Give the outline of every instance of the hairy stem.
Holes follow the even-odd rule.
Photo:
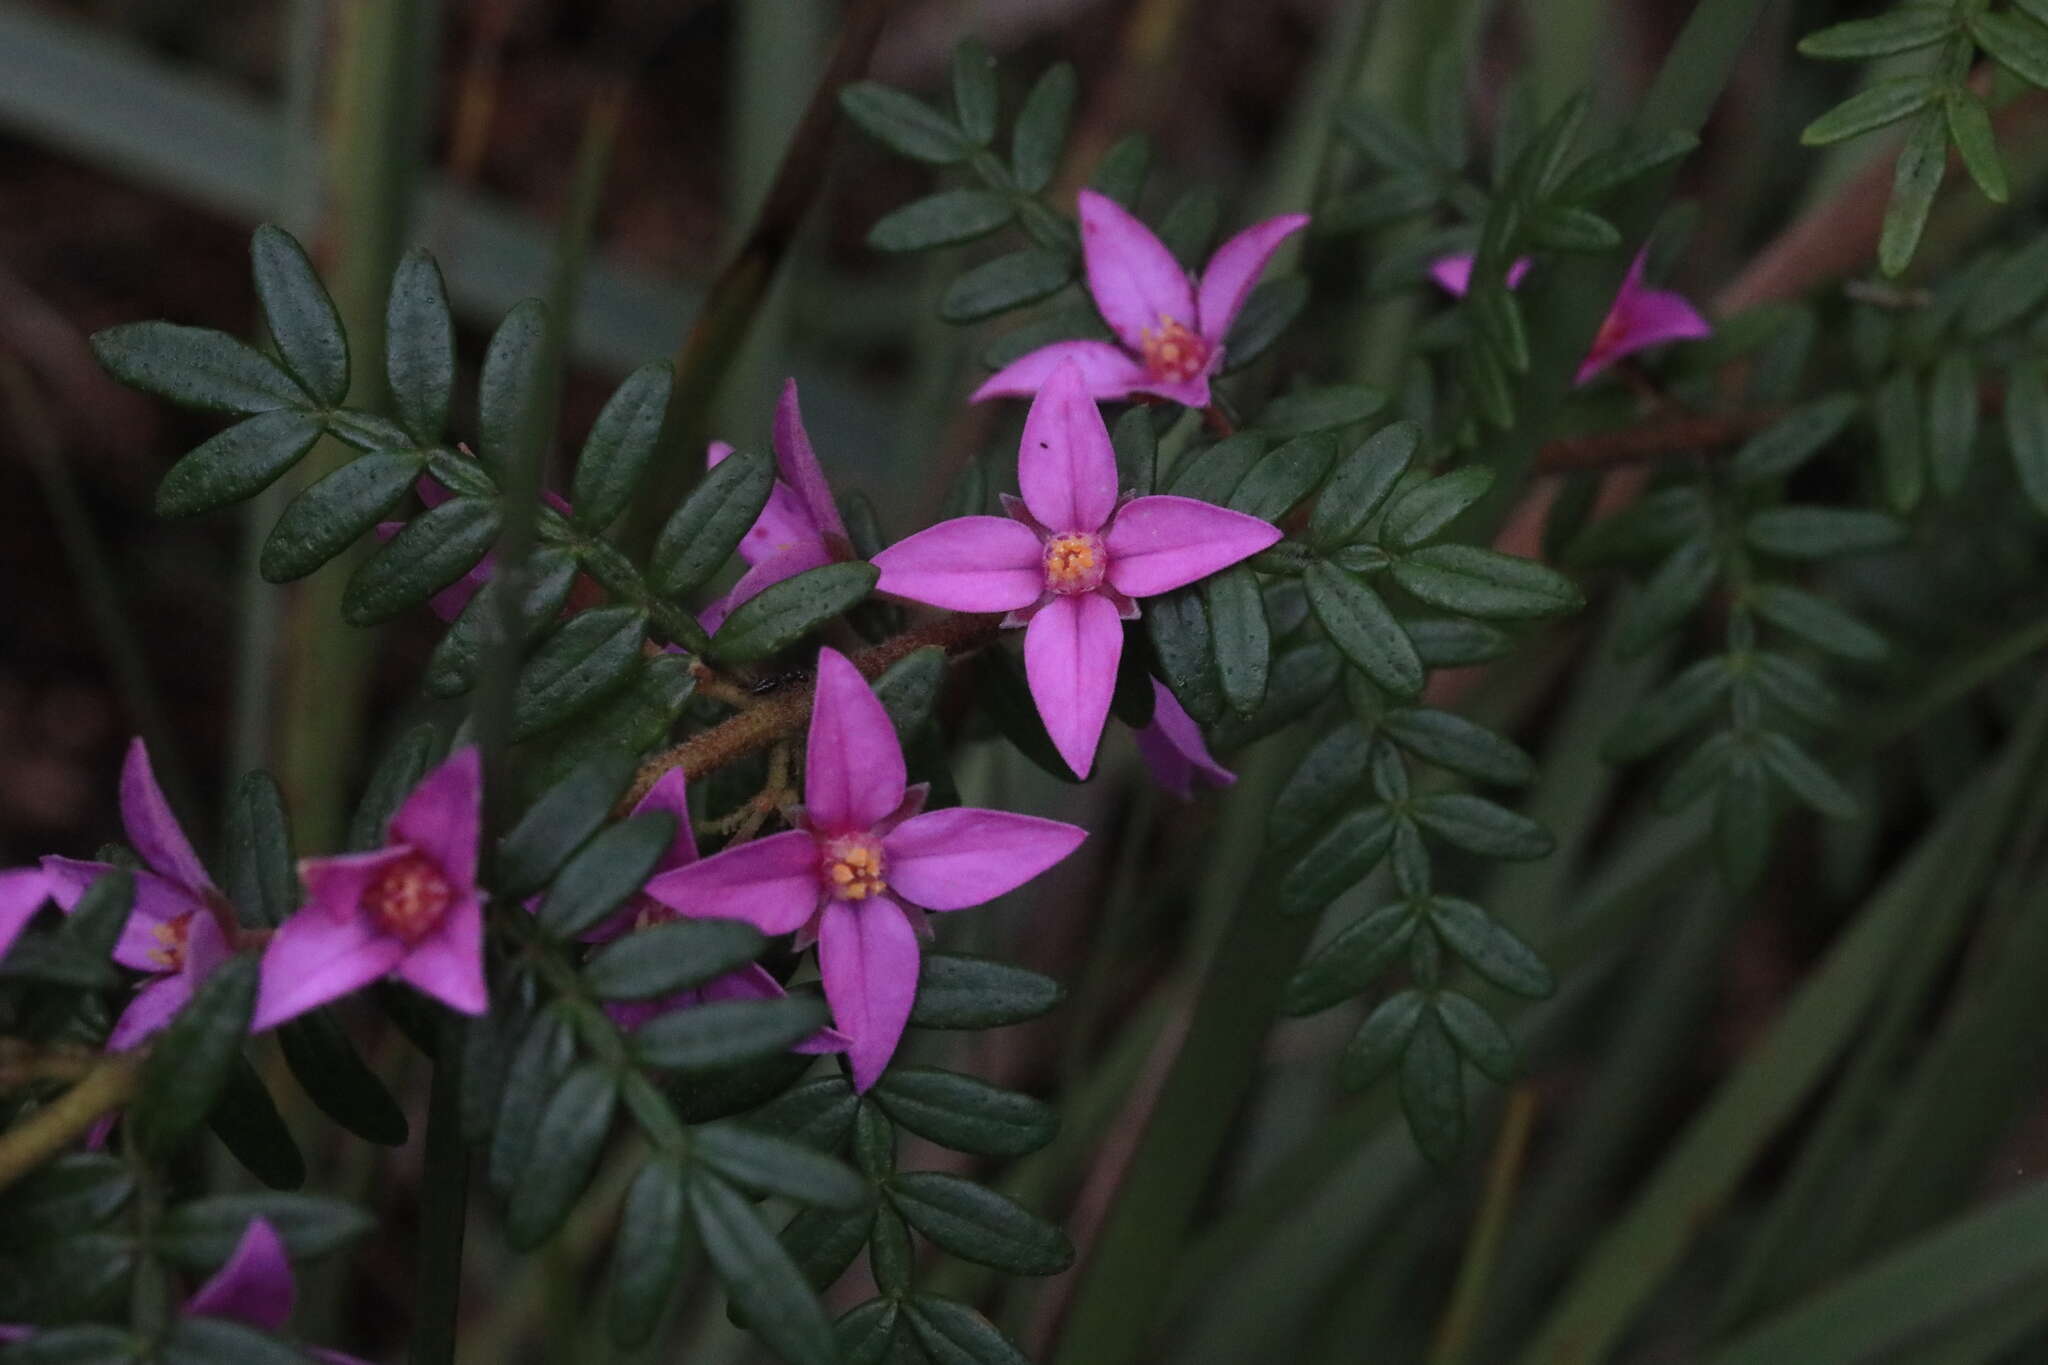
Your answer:
[[[76,1141],[93,1123],[131,1098],[139,1080],[144,1055],[137,1053],[106,1055],[78,1084],[24,1121],[0,1134],[0,1191]]]

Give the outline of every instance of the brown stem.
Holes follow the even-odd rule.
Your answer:
[[[1719,414],[1691,414],[1615,430],[1553,440],[1542,446],[1537,465],[1538,473],[1562,473],[1636,463],[1686,451],[1720,447],[1747,439],[1784,415],[1784,409],[1775,407]]]
[[[25,1121],[0,1134],[0,1191],[6,1188],[80,1137],[102,1115],[122,1105],[135,1093],[144,1058],[140,1053],[108,1054],[86,1073],[79,1083]]]

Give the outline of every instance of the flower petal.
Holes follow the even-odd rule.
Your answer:
[[[15,939],[43,905],[51,900],[49,875],[39,866],[0,871],[0,955],[4,955]]]
[[[632,814],[636,815],[647,812],[661,812],[673,815],[676,820],[676,833],[668,848],[655,865],[656,873],[697,861],[698,851],[688,808],[685,770],[678,766],[667,769],[634,807]]]
[[[1468,291],[1475,257],[1469,254],[1458,254],[1440,258],[1430,265],[1429,274],[1438,285],[1451,295],[1461,297]],[[1512,263],[1507,274],[1507,283],[1510,290],[1518,287],[1532,264],[1529,258],[1520,258]]]
[[[760,565],[777,557],[786,551],[802,546],[815,547],[820,555],[825,555],[821,531],[814,523],[795,490],[779,478],[773,485],[763,509],[736,548],[741,559],[749,565]]]
[[[813,915],[821,897],[817,843],[807,831],[793,830],[740,844],[692,864],[658,874],[647,882],[644,893],[688,917],[740,919],[773,936],[794,931]]]
[[[1015,609],[1033,602],[1044,587],[1043,546],[1037,534],[1011,518],[981,515],[943,521],[880,552],[871,562],[881,573],[875,591],[956,611],[993,613]]]
[[[305,908],[318,908],[338,923],[359,919],[361,897],[371,882],[389,866],[410,856],[414,852],[408,844],[395,844],[364,852],[301,859],[298,865],[299,877],[306,889]]]
[[[928,910],[945,911],[979,905],[1024,884],[1069,855],[1086,838],[1086,831],[1068,823],[1008,812],[962,807],[919,814],[900,825],[884,840],[885,876],[892,893]]]
[[[206,904],[186,888],[147,870],[130,870],[134,885],[134,902],[111,955],[119,964],[143,971],[163,971],[162,963],[151,955],[165,946],[155,932],[156,928],[187,915],[210,913]],[[69,914],[93,883],[113,868],[112,864],[69,859],[50,855],[40,860],[50,898]]]
[[[867,830],[896,809],[906,794],[906,768],[901,746],[884,706],[854,665],[835,649],[821,648],[806,752],[805,809],[814,828],[827,836]]]
[[[1095,532],[1107,521],[1117,502],[1118,475],[1114,452],[1105,424],[1078,365],[1067,362],[1057,367],[1033,401],[1024,424],[1018,467],[1020,491],[1031,514],[1051,532]]]
[[[188,1314],[233,1319],[274,1333],[284,1328],[295,1299],[295,1282],[281,1237],[268,1221],[258,1217],[250,1222],[229,1258],[185,1303],[183,1311]]]
[[[1154,712],[1152,722],[1135,733],[1141,756],[1159,785],[1184,800],[1192,799],[1194,779],[1198,774],[1219,787],[1234,784],[1236,775],[1212,758],[1199,727],[1166,686],[1154,678]]]
[[[1177,321],[1192,329],[1197,321],[1196,301],[1189,277],[1171,253],[1146,226],[1110,198],[1086,188],[1078,195],[1078,213],[1089,288],[1100,314],[1132,352],[1141,351],[1146,330],[1158,328],[1163,320]]]
[[[1078,776],[1087,777],[1108,714],[1123,643],[1122,626],[1114,604],[1097,593],[1056,598],[1034,616],[1026,631],[1024,651],[1028,685],[1040,716],[1057,750]]]
[[[474,895],[467,895],[450,905],[439,922],[410,948],[396,967],[394,974],[424,994],[436,998],[458,1012],[473,1015],[485,1015],[489,1004],[483,964],[481,903]]]
[[[783,998],[787,993],[779,982],[759,964],[750,964],[707,983],[697,991],[703,1002],[734,1000],[773,1000]],[[844,1051],[851,1040],[829,1025],[791,1046],[791,1051],[806,1055],[819,1055]]]
[[[120,780],[120,808],[124,827],[130,842],[149,867],[173,881],[196,890],[210,890],[213,883],[170,808],[153,773],[153,768],[144,741],[138,737],[129,745]]]
[[[481,815],[481,771],[479,750],[474,746],[465,746],[427,775],[406,799],[391,821],[391,835],[427,853],[462,893],[475,886]]]
[[[849,539],[803,423],[795,379],[787,380],[777,407],[772,436],[772,442],[782,480],[792,488],[814,527],[823,535]]]
[[[1136,499],[1121,508],[1105,539],[1110,557],[1107,580],[1114,589],[1133,597],[1149,597],[1200,579],[1262,551],[1281,539],[1281,531],[1259,518],[1187,497],[1156,495]]]
[[[1214,345],[1221,346],[1245,301],[1273,255],[1286,240],[1309,224],[1308,214],[1290,214],[1267,219],[1236,234],[1214,252],[1204,268],[1198,291],[1198,331]]]
[[[131,1050],[163,1028],[190,999],[193,991],[193,981],[181,973],[159,976],[140,988],[116,1021],[105,1042],[108,1051],[119,1052]]]
[[[389,973],[406,954],[403,943],[379,931],[361,916],[342,921],[310,904],[287,919],[273,935],[263,954],[257,1002],[250,1030],[258,1033],[351,993]]]
[[[1703,338],[1712,335],[1713,327],[1688,300],[1675,292],[1650,289],[1630,289],[1625,285],[1599,335],[1577,373],[1575,383],[1584,384],[1625,356],[1672,341]]]
[[[1000,396],[1034,397],[1061,364],[1070,361],[1080,369],[1090,396],[1103,401],[1118,400],[1146,387],[1150,380],[1146,368],[1121,346],[1100,340],[1072,340],[1052,343],[1024,355],[1004,366],[975,390],[970,401],[977,402]]]
[[[814,535],[765,555],[748,569],[728,592],[698,613],[700,624],[708,631],[715,631],[734,608],[774,584],[801,573],[832,562],[832,554],[823,541]]]
[[[850,1041],[846,1049],[856,1090],[864,1092],[881,1076],[898,1045],[915,996],[921,960],[917,937],[903,911],[885,896],[858,903],[835,901],[824,911],[819,938],[819,959],[826,997],[832,1008],[835,1028]]]

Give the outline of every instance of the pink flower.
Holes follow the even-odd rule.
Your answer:
[[[180,1312],[186,1316],[217,1318],[247,1324],[273,1335],[281,1331],[289,1317],[296,1298],[295,1281],[282,1239],[267,1219],[252,1219],[228,1260],[187,1299]],[[357,1357],[316,1348],[309,1354],[328,1365],[367,1365]],[[36,1334],[33,1328],[0,1324],[0,1345],[27,1340]]]
[[[699,613],[704,628],[714,631],[733,608],[775,583],[829,563],[854,559],[851,543],[803,423],[795,380],[789,379],[777,406],[772,441],[779,475],[765,507],[738,547],[739,556],[751,567],[728,593]],[[708,447],[707,465],[714,468],[733,452],[730,444],[719,440]]]
[[[847,1046],[855,1088],[864,1091],[879,1077],[896,1049],[916,993],[920,964],[918,910],[949,911],[978,905],[1022,885],[1072,852],[1086,832],[1065,823],[997,811],[965,808],[920,813],[924,790],[907,788],[904,758],[890,719],[862,676],[843,655],[826,648],[820,654],[805,774],[806,804],[795,829],[741,844],[650,879],[646,894],[688,916],[738,918],[771,935],[802,931],[801,942],[816,940],[825,992]]]
[[[960,612],[1010,612],[1006,625],[1028,624],[1024,650],[1029,687],[1055,747],[1078,775],[1087,776],[1108,713],[1123,642],[1121,622],[1139,615],[1135,601],[1191,583],[1259,552],[1281,539],[1280,531],[1261,519],[1189,498],[1158,494],[1119,503],[1113,446],[1080,366],[1064,362],[1049,376],[1027,415],[1019,457],[1020,500],[1005,498],[1009,517],[973,516],[945,521],[877,554],[878,591]]]
[[[1650,347],[1677,340],[1698,339],[1712,335],[1712,325],[1679,293],[1643,286],[1644,256],[1638,253],[1574,380],[1581,386],[1624,357]],[[1468,289],[1474,259],[1467,254],[1441,258],[1430,267],[1431,276],[1446,292],[1461,298]],[[1525,258],[1512,264],[1507,279],[1509,288],[1517,288],[1531,264]]]
[[[433,595],[428,601],[429,608],[445,623],[455,620],[480,588],[493,577],[496,556],[487,553],[461,578]],[[423,473],[416,482],[415,490],[425,508],[430,510],[450,500],[454,496],[438,479]],[[551,508],[565,517],[571,514],[571,504],[554,492],[542,489],[541,498]],[[408,524],[403,521],[378,523],[375,533],[380,541],[390,541]]]
[[[703,984],[655,1000],[606,1003],[605,1010],[621,1028],[632,1029],[659,1015],[716,1001],[781,999],[786,993],[780,983],[758,964],[752,964]],[[684,771],[675,767],[663,775],[634,808],[633,815],[648,811],[666,812],[676,817],[676,832],[669,847],[655,865],[651,877],[697,862],[698,852],[689,816]],[[608,942],[637,930],[684,917],[681,912],[642,891],[619,912],[585,936],[592,942]],[[823,1029],[798,1043],[792,1050],[810,1054],[844,1051],[849,1040],[832,1028]]]
[[[1018,358],[981,385],[972,399],[1036,394],[1064,362],[1078,365],[1089,393],[1101,401],[1147,393],[1197,409],[1210,404],[1209,379],[1222,362],[1225,339],[1262,271],[1281,244],[1310,221],[1306,214],[1283,215],[1253,225],[1224,243],[1210,258],[1197,284],[1146,226],[1107,196],[1085,189],[1079,195],[1078,211],[1088,286],[1100,313],[1121,344],[1091,340],[1059,341]]]
[[[1237,776],[1212,758],[1198,726],[1165,685],[1154,679],[1154,712],[1152,721],[1135,733],[1139,751],[1157,784],[1183,800],[1191,800],[1196,776],[1217,787],[1233,785]]]
[[[157,978],[142,987],[117,1020],[106,1044],[113,1051],[130,1050],[165,1026],[212,971],[231,954],[227,937],[233,916],[178,823],[156,780],[145,744],[139,737],[132,741],[123,764],[119,796],[123,825],[129,841],[146,866],[134,872],[135,904],[112,953],[117,963]],[[49,895],[67,914],[112,864],[50,856],[41,860]]]
[[[38,866],[15,869],[0,870],[0,956],[4,956],[15,940],[45,902],[51,900],[50,877],[44,869]]]
[[[476,880],[481,794],[479,751],[470,746],[453,755],[423,779],[390,820],[385,846],[374,851],[300,860],[299,871],[307,892],[306,904],[278,928],[265,951],[252,1031],[265,1030],[391,974],[463,1013],[483,1014],[488,1006],[483,972],[481,895]]]

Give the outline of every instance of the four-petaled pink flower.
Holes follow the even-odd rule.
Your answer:
[[[1198,409],[1210,404],[1209,380],[1223,359],[1224,341],[1255,284],[1279,245],[1309,222],[1307,215],[1293,214],[1267,219],[1233,236],[1212,255],[1197,284],[1146,226],[1109,197],[1085,189],[1079,195],[1078,212],[1088,285],[1100,314],[1122,344],[1091,340],[1062,341],[1040,348],[1010,363],[981,385],[972,399],[1036,394],[1064,362],[1076,363],[1092,396],[1105,401],[1145,393]]]
[[[106,1044],[115,1051],[131,1049],[167,1024],[206,977],[230,955],[226,930],[232,926],[232,914],[175,818],[157,782],[143,740],[132,740],[121,773],[119,801],[125,833],[146,867],[134,871],[134,906],[112,952],[116,962],[157,978],[141,988],[116,1022]],[[96,880],[113,869],[112,864],[50,856],[41,860],[50,897],[68,913]]]
[[[295,1280],[282,1238],[266,1219],[252,1219],[226,1262],[187,1299],[180,1310],[183,1316],[216,1318],[246,1324],[273,1334],[280,1332],[289,1318],[296,1298]],[[307,1353],[328,1365],[368,1365],[357,1357],[315,1347]],[[35,1328],[0,1324],[0,1346],[28,1340],[36,1334]]]
[[[780,983],[759,964],[751,964],[713,980],[655,1000],[611,1002],[604,1009],[621,1028],[632,1029],[659,1015],[716,1001],[781,999],[786,993]],[[689,816],[685,775],[680,767],[668,770],[637,804],[631,814],[653,811],[669,813],[677,820],[675,835],[650,874],[650,878],[698,861],[698,852]],[[632,932],[686,916],[642,891],[631,898],[625,907],[585,936],[591,942],[609,942]],[[827,1027],[794,1045],[793,1052],[814,1054],[844,1051],[849,1040],[835,1030]]]
[[[960,808],[920,813],[925,792],[907,788],[904,757],[888,715],[861,675],[843,655],[826,648],[820,654],[805,770],[805,805],[795,829],[741,844],[649,880],[646,893],[688,916],[736,918],[774,935],[800,931],[817,942],[821,975],[837,1029],[850,1040],[847,1050],[856,1089],[865,1090],[881,1075],[897,1046],[911,1009],[919,978],[921,910],[948,911],[978,905],[1020,886],[1074,851],[1086,832],[1061,822],[991,810]]]
[[[777,405],[772,438],[778,475],[764,510],[740,542],[737,553],[751,567],[725,596],[705,608],[699,615],[706,630],[715,630],[733,608],[775,583],[829,563],[855,558],[849,537],[803,423],[795,380],[789,379]],[[714,468],[733,452],[730,444],[718,440],[708,447],[707,464]]]
[[[1217,788],[1234,784],[1236,775],[1212,758],[1198,725],[1163,683],[1153,679],[1154,709],[1153,720],[1134,735],[1141,755],[1157,784],[1184,801],[1193,799],[1195,778],[1199,777]]]
[[[1123,643],[1122,622],[1139,614],[1134,599],[1163,593],[1215,573],[1274,544],[1282,533],[1259,518],[1185,497],[1155,494],[1119,503],[1116,462],[1106,427],[1078,366],[1064,362],[1046,381],[1027,415],[1019,457],[1021,501],[1005,498],[1010,517],[973,516],[942,522],[885,550],[872,561],[881,572],[876,591],[957,611],[1010,613],[1004,625],[1028,625],[1023,652],[1031,694],[1055,746],[1077,775],[1087,776],[1107,717]]]
[[[1676,292],[1647,287],[1643,284],[1644,254],[1637,254],[1576,376],[1575,383],[1583,385],[1624,357],[1650,347],[1678,340],[1699,339],[1712,335],[1712,326],[1686,298]],[[1433,279],[1451,295],[1462,297],[1469,287],[1474,258],[1469,255],[1453,255],[1436,260],[1429,269]],[[1526,259],[1513,262],[1506,279],[1510,289],[1518,286],[1530,267]]]
[[[467,1014],[483,1014],[488,1006],[483,968],[481,897],[476,880],[481,804],[479,751],[468,746],[424,777],[390,820],[385,847],[369,852],[303,859],[298,868],[308,896],[305,905],[278,928],[265,952],[252,1030],[267,1029],[356,990],[389,974]]]

